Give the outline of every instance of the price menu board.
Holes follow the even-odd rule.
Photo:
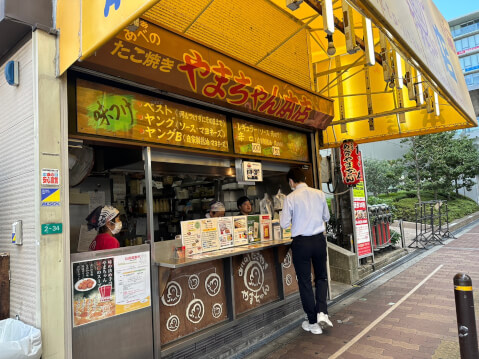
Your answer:
[[[77,79],[77,131],[81,133],[133,140],[144,142],[188,147],[225,152],[229,152],[228,143],[226,117],[223,115],[195,108],[170,101],[84,80]]]
[[[233,118],[233,126],[234,148],[235,153],[245,155],[257,155],[257,156],[291,160],[305,162],[309,161],[308,141],[306,134],[276,127],[251,122]]]

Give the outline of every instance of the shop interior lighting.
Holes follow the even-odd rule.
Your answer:
[[[367,65],[371,66],[375,65],[375,60],[374,41],[372,28],[372,24],[370,19],[366,17],[363,17],[363,28],[365,48],[366,62]]]
[[[336,48],[335,48],[333,40],[333,36],[329,34],[326,37],[328,41],[327,55],[332,56],[336,53]]]
[[[440,116],[439,101],[438,95],[437,92],[434,91],[434,101],[435,115],[439,117]]]
[[[322,3],[322,10],[323,24],[324,30],[328,35],[332,35],[334,32],[335,27],[334,24],[334,20],[333,5],[332,0],[323,0]]]
[[[422,80],[422,76],[420,72],[418,70],[417,72],[417,101],[419,105],[423,105],[424,103],[424,98]]]

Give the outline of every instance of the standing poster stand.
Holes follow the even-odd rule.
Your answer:
[[[360,182],[350,191],[351,195],[351,200],[353,211],[354,244],[358,259],[358,265],[361,258],[366,258],[372,256],[374,261],[374,253],[371,238],[372,238],[369,225],[369,214],[367,208],[367,191],[364,173],[362,157],[360,151],[358,151],[360,166],[361,166],[360,173]]]

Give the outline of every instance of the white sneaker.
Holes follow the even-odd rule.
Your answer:
[[[312,333],[313,334],[322,334],[322,330],[318,324],[317,323],[311,324],[310,324],[308,320],[307,320],[302,323],[302,328],[306,331],[308,331]]]
[[[329,318],[327,314],[324,314],[323,312],[319,312],[317,316],[318,323],[322,328],[329,327],[333,327],[333,325]]]

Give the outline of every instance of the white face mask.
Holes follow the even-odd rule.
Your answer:
[[[112,234],[116,234],[120,232],[122,228],[122,223],[121,221],[120,222],[116,222],[114,223],[114,227],[115,228],[111,229]]]

